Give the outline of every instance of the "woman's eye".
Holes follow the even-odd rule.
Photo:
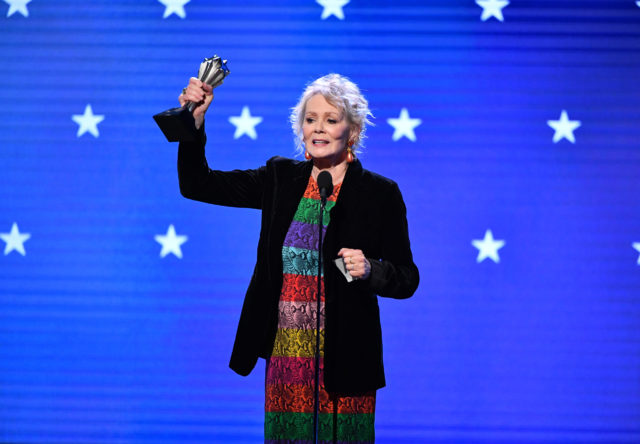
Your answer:
[[[313,119],[311,118],[306,118],[306,123],[312,123],[313,121]]]
[[[328,121],[330,124],[334,124],[337,123],[337,120],[333,119],[328,119]]]

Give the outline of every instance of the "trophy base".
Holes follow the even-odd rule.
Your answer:
[[[195,123],[192,115],[185,106],[169,109],[153,116],[154,119],[169,142],[194,141],[196,136],[194,132]]]

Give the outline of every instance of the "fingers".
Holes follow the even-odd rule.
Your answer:
[[[201,88],[204,83],[198,79],[194,77],[191,77],[189,80],[189,86],[193,86],[197,88]]]
[[[204,102],[206,95],[204,90],[200,87],[194,86],[190,83],[188,87],[183,91],[182,97],[187,101],[197,103]]]
[[[211,102],[213,98],[213,88],[209,85],[204,83],[195,77],[191,77],[188,86],[184,88],[179,97],[180,104],[183,105],[187,102],[191,102],[199,104],[203,103],[208,106]]]
[[[357,279],[366,279],[370,273],[370,264],[361,250],[357,249],[342,248],[338,253],[338,256],[342,257],[347,270],[351,276]]]
[[[210,105],[213,99],[213,89],[210,85],[206,84],[194,77],[190,78],[188,86],[184,88],[178,98],[180,105],[185,106],[188,102],[195,104],[195,106],[192,111],[196,124],[196,128],[200,128],[204,120],[204,116]]]
[[[345,263],[350,261],[348,259],[359,257],[365,258],[363,253],[362,250],[357,249],[341,248],[337,254],[344,259],[345,259]]]

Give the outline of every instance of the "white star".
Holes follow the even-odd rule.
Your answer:
[[[23,243],[28,240],[31,236],[31,234],[27,233],[20,234],[17,223],[14,222],[11,229],[10,233],[0,233],[0,238],[7,243],[4,250],[4,255],[8,255],[11,251],[15,250],[23,256],[27,255],[26,254]]]
[[[181,245],[187,241],[188,237],[185,235],[177,235],[173,223],[168,228],[166,235],[157,235],[154,237],[156,241],[162,245],[162,249],[160,253],[160,257],[163,258],[170,253],[172,253],[177,257],[181,259],[182,257]]]
[[[85,108],[84,115],[73,115],[71,119],[79,125],[77,133],[77,137],[82,136],[86,131],[90,132],[95,138],[99,137],[99,131],[96,125],[104,120],[104,115],[94,115],[90,103]]]
[[[338,19],[343,20],[344,18],[344,14],[342,8],[350,2],[350,0],[316,0],[316,2],[324,7],[321,17],[322,21],[332,15],[335,15]]]
[[[638,251],[640,254],[640,242],[634,242],[632,245],[634,249]],[[637,264],[640,265],[640,255],[638,258]],[[640,7],[640,2],[638,2],[639,4]]]
[[[494,17],[501,22],[505,21],[502,13],[502,9],[507,6],[510,2],[506,0],[476,0],[476,3],[484,9],[481,16],[481,20],[485,21],[492,17]]]
[[[481,263],[484,259],[488,258],[492,259],[495,263],[499,263],[499,259],[498,250],[504,246],[505,242],[504,240],[494,240],[493,236],[492,231],[488,229],[485,233],[484,239],[480,240],[472,240],[472,245],[478,249],[479,253],[477,257],[477,263]]]
[[[28,17],[29,13],[26,5],[33,0],[4,0],[4,2],[10,5],[9,9],[7,13],[8,18],[16,12],[20,12],[24,17]]]
[[[416,141],[416,137],[414,131],[415,128],[421,124],[422,120],[417,118],[410,118],[407,108],[402,108],[399,118],[388,118],[387,120],[388,124],[394,127],[394,133],[392,137],[393,141],[397,141],[404,136],[412,141]]]
[[[639,8],[640,6],[640,1],[637,1],[636,4]]]
[[[252,117],[248,106],[244,106],[240,116],[235,116],[229,117],[229,122],[233,124],[236,128],[234,135],[234,139],[238,139],[240,137],[244,134],[255,140],[257,137],[255,126],[262,122],[263,118],[261,117]]]
[[[576,129],[581,126],[581,121],[573,120],[569,120],[567,112],[563,109],[559,120],[548,120],[547,123],[550,127],[554,129],[555,131],[553,138],[553,142],[556,143],[562,139],[565,138],[571,142],[571,143],[575,143],[575,138],[573,132]]]
[[[157,0],[165,6],[165,9],[164,13],[163,18],[166,18],[175,13],[177,15],[182,19],[186,18],[186,13],[184,9],[184,5],[188,3],[190,0]]]

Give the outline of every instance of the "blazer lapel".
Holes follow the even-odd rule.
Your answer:
[[[274,200],[272,204],[275,210],[272,213],[273,232],[276,237],[272,245],[281,247],[285,238],[291,222],[306,188],[311,172],[313,162],[307,161],[295,163],[291,168],[277,168],[274,174],[275,186],[276,191],[273,196]],[[279,250],[277,253],[282,254]]]
[[[341,212],[343,208],[348,207],[358,196],[357,190],[359,186],[361,177],[363,172],[362,164],[357,159],[350,163],[342,183],[339,196],[335,205],[331,212],[331,220],[333,220],[334,211],[338,207],[337,213]]]
[[[330,212],[330,221],[326,231],[323,247],[323,256],[325,263],[325,272],[331,275],[335,270],[327,271],[327,261],[332,260],[336,257],[339,248],[348,246],[346,245],[338,245],[338,238],[337,234],[340,229],[340,225],[346,223],[352,223],[355,221],[346,221],[346,210],[353,205],[359,197],[358,189],[360,185],[363,169],[360,160],[356,160],[350,164],[344,177],[336,203]],[[331,294],[327,293],[327,300],[333,299]],[[325,286],[331,284],[325,280]]]

